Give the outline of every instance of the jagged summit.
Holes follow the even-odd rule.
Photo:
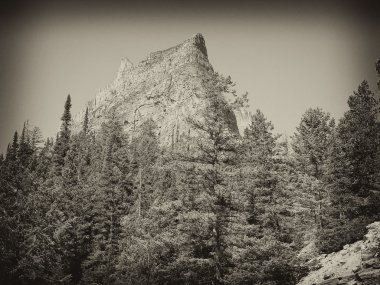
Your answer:
[[[198,33],[180,44],[165,50],[153,52],[144,60],[135,65],[126,58],[122,59],[115,81],[99,93],[96,98],[88,103],[90,128],[97,131],[105,119],[107,113],[111,111],[116,113],[124,125],[124,129],[129,132],[137,130],[140,124],[150,117],[158,124],[161,144],[168,145],[176,141],[182,133],[188,133],[190,128],[187,122],[188,116],[198,116],[200,110],[205,107],[206,82],[212,75],[214,71],[208,59],[207,50],[203,36]],[[232,110],[226,110],[225,115],[233,132],[239,132],[235,115]],[[85,107],[74,119],[73,125],[75,130],[79,130],[85,111]],[[239,123],[241,120],[242,111],[238,113]]]
[[[167,50],[158,51],[150,53],[147,59],[143,60],[138,66],[143,66],[152,63],[161,59],[166,56],[175,56],[174,53],[181,53],[183,58],[186,54],[190,55],[199,52],[203,54],[205,61],[206,59],[208,63],[207,50],[204,38],[202,34],[198,33],[186,40],[182,43],[176,46],[166,49]],[[134,64],[126,57],[121,59],[121,62],[117,76],[117,80],[124,78],[129,70],[131,70],[134,68]]]
[[[182,43],[176,46],[169,48],[165,50],[153,52],[149,55],[148,60],[151,60],[155,58],[163,56],[167,56],[175,52],[193,53],[201,52],[207,59],[207,49],[206,47],[204,38],[202,34],[198,33],[186,40]]]
[[[211,65],[208,60],[207,50],[203,36],[199,33],[182,42],[182,43],[170,48],[150,53],[146,59],[134,66],[133,63],[126,58],[123,58],[117,75],[117,79],[113,85],[123,84],[121,81],[128,81],[130,73],[140,73],[145,72],[149,68],[156,68],[160,67],[168,70],[174,67],[180,68],[190,64],[202,66],[208,71],[212,72],[213,70]]]
[[[133,69],[134,67],[133,63],[127,58],[125,57],[126,58],[122,58],[121,62],[117,75],[116,81],[121,80],[127,75],[125,73],[129,70]]]
[[[200,33],[198,33],[196,34],[183,43],[183,44],[188,43],[186,44],[192,45],[197,49],[200,51],[207,57],[207,49],[206,47],[204,38],[202,34]]]

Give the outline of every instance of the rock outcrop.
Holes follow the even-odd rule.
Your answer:
[[[376,222],[367,226],[368,231],[363,240],[345,246],[341,251],[334,253],[321,255],[314,259],[310,260],[308,265],[313,271],[299,282],[298,285],[326,285],[345,284],[380,285],[380,222]]]
[[[186,118],[197,116],[206,105],[207,82],[213,73],[213,68],[209,62],[204,38],[201,34],[197,34],[179,45],[162,51],[153,52],[144,60],[135,66],[126,58],[122,60],[115,81],[99,93],[94,100],[88,103],[87,107],[89,111],[89,124],[91,129],[97,131],[108,114],[113,111],[123,124],[125,131],[132,132],[137,129],[141,123],[150,118],[156,122],[159,128],[158,132],[160,140],[163,145],[169,145],[182,134],[188,134],[190,128]],[[229,123],[229,127],[232,132],[242,132],[247,125],[249,114],[246,110],[230,110],[225,111],[224,115]],[[73,118],[74,131],[78,131],[83,120],[85,112],[85,108]]]

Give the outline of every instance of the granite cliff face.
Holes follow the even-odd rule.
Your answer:
[[[138,129],[139,125],[149,118],[153,119],[158,125],[158,132],[160,140],[163,145],[169,145],[183,133],[188,134],[190,127],[187,122],[188,117],[198,116],[200,112],[206,105],[207,82],[213,73],[213,68],[209,62],[204,39],[200,33],[176,46],[162,51],[154,52],[135,66],[126,58],[123,59],[114,82],[99,93],[94,100],[88,103],[90,129],[97,131],[109,112],[114,112],[123,124],[125,131],[132,132]],[[242,109],[236,110],[225,110],[225,116],[232,132],[238,132],[242,133],[247,124],[249,115],[247,111]],[[85,108],[73,118],[74,131],[78,131],[84,118]],[[226,100],[222,95],[220,100]]]

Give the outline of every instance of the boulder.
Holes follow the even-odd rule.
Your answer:
[[[359,272],[361,268],[358,266],[354,266],[356,267],[352,268],[352,272],[355,273]]]
[[[361,260],[363,261],[367,261],[373,259],[374,255],[373,253],[362,253],[361,256]]]
[[[375,259],[372,259],[362,262],[362,267],[365,268],[372,268],[377,264],[378,264],[377,260]]]

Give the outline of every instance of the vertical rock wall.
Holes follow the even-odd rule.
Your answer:
[[[214,71],[208,60],[207,50],[202,34],[197,34],[179,45],[162,51],[153,52],[144,60],[134,66],[127,58],[122,59],[115,81],[99,93],[94,100],[88,103],[90,128],[97,131],[110,112],[114,112],[123,124],[125,131],[132,132],[138,129],[140,124],[149,118],[153,119],[158,124],[160,141],[164,145],[169,145],[174,141],[182,134],[187,134],[190,127],[187,121],[188,117],[199,116],[201,110],[205,109],[206,101],[207,83]],[[247,112],[243,110],[234,111],[226,110],[225,115],[232,132],[241,132],[245,128]],[[75,116],[73,121],[74,131],[78,131],[83,120],[85,112],[85,108]],[[238,116],[238,122],[236,117],[235,112]]]

